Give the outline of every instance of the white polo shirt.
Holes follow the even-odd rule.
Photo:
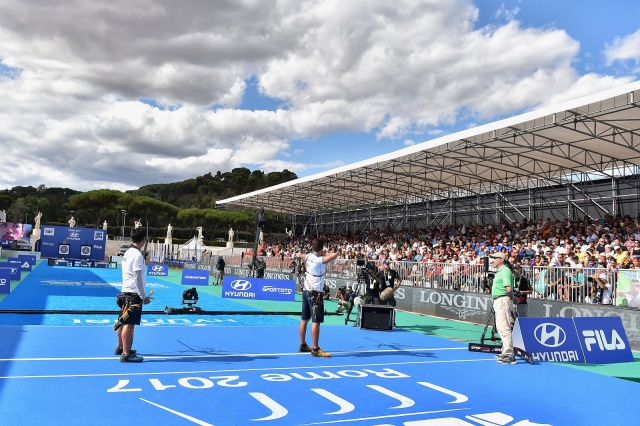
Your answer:
[[[146,297],[146,276],[144,272],[144,268],[145,264],[144,257],[138,248],[132,246],[124,254],[122,262],[122,277],[123,283],[121,292],[136,293],[144,300]]]
[[[323,292],[324,280],[326,271],[326,267],[324,263],[324,258],[313,253],[306,255],[305,261],[306,269],[304,288],[308,291],[314,291]]]

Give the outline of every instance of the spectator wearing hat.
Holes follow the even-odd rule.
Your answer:
[[[496,323],[496,327],[502,341],[502,352],[497,356],[499,364],[516,364],[514,356],[512,337],[512,317],[513,305],[512,300],[513,296],[512,291],[514,283],[514,277],[507,265],[507,254],[502,252],[498,252],[488,255],[492,260],[493,265],[496,269],[491,292]]]
[[[629,258],[629,253],[621,247],[627,248],[626,247],[618,245],[617,244],[614,248],[614,252],[613,257],[616,259],[617,263],[621,265],[625,263],[625,259]]]

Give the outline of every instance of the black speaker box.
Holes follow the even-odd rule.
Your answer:
[[[359,305],[358,320],[358,325],[361,329],[384,330],[392,330],[393,326],[393,317],[394,309],[392,306],[370,305]]]

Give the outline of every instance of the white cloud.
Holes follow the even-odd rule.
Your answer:
[[[13,170],[0,176],[0,188],[21,185],[65,186],[82,190],[98,187],[131,188],[151,183],[180,180],[213,171],[245,166],[270,171],[287,168],[298,173],[343,164],[342,158],[300,160],[303,147],[298,141],[338,132],[375,132],[377,136],[411,143],[416,134],[440,134],[439,126],[450,126],[462,120],[474,122],[602,90],[628,82],[628,78],[578,74],[573,66],[580,44],[561,29],[522,27],[517,20],[518,9],[498,11],[504,23],[482,28],[477,27],[478,9],[470,0],[349,0],[305,0],[180,2],[165,0],[28,1],[4,0],[0,2],[0,64],[17,72],[3,74],[0,85],[0,134],[5,170]],[[261,94],[280,100],[288,108],[275,111],[240,110],[248,79],[256,77]],[[608,60],[637,59],[637,33],[614,42],[608,51]],[[152,100],[164,108],[155,108],[140,100]]]
[[[640,29],[631,34],[621,38],[616,38],[611,45],[607,45],[605,51],[605,55],[607,59],[607,64],[611,65],[616,61],[625,61],[630,60],[634,62],[636,66],[640,65]]]

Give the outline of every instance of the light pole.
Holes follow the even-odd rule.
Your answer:
[[[123,215],[122,230],[122,240],[120,241],[124,242],[125,224],[127,211],[123,209],[121,211]]]

